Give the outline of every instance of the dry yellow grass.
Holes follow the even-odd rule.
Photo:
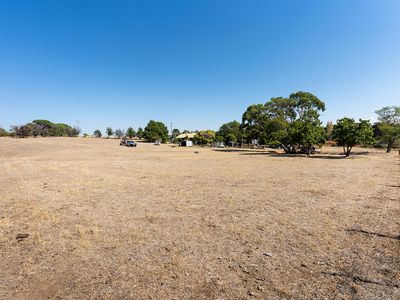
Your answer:
[[[398,156],[374,150],[344,159],[332,154],[341,150],[329,147],[311,158],[286,156],[268,150],[216,151],[206,148],[186,148],[141,144],[136,148],[119,147],[117,140],[71,138],[2,139],[0,144],[0,298],[5,299],[242,299],[308,299],[312,298],[341,299],[400,298],[400,280],[399,199],[400,169]],[[29,237],[16,241],[18,233],[28,233]],[[357,153],[366,149],[355,149]]]

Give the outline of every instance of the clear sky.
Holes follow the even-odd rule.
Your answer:
[[[235,119],[240,121],[242,114],[249,104],[262,103],[275,96],[287,96],[292,92],[300,90],[312,92],[326,103],[327,108],[322,117],[324,122],[345,116],[375,120],[374,110],[386,105],[400,105],[400,0],[252,0],[110,1],[58,0],[44,1],[2,0],[0,4],[0,124],[5,128],[38,119],[74,124],[78,119],[84,132],[92,133],[94,129],[138,127],[143,126],[152,118],[181,129],[218,129],[222,123]]]

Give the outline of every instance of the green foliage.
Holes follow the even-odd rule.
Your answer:
[[[179,129],[176,129],[176,128],[172,130],[172,138],[175,139],[179,134],[180,136],[180,133]]]
[[[219,142],[223,143],[225,140],[225,138],[217,133],[214,139],[215,142]]]
[[[264,105],[260,104],[250,106],[242,116],[242,123],[241,127],[246,138],[249,139],[258,139],[260,144],[268,144],[279,145],[284,149],[286,153],[295,153],[303,148],[307,148],[309,154],[314,145],[322,144],[325,140],[325,132],[319,119],[319,112],[325,110],[325,103],[311,93],[301,92],[292,93],[288,98],[279,97],[273,98]]]
[[[363,144],[368,145],[373,143],[373,133],[372,126],[368,120],[360,120],[357,124],[354,119],[346,117],[338,120],[334,126],[333,135],[334,140],[336,141],[338,145],[343,147],[344,155],[349,156],[353,147],[358,144]]]
[[[232,133],[229,133],[226,137],[225,139],[226,143],[231,142],[236,143],[237,139],[236,135]]]
[[[128,127],[127,132],[126,130],[126,135],[131,139],[136,135],[135,131],[132,127]]]
[[[378,115],[378,119],[381,123],[392,124],[400,124],[400,106],[386,106],[374,112]]]
[[[239,138],[239,141],[242,137],[242,131],[240,126],[241,124],[237,121],[233,121],[229,122],[222,125],[217,133],[217,135],[222,136],[223,138],[223,142],[227,143],[230,141],[234,141],[235,143]],[[232,135],[235,137],[234,140],[232,140]],[[227,137],[230,136],[230,138]]]
[[[13,126],[12,125],[11,130],[14,134],[16,136],[20,138],[25,138],[33,135],[32,133],[33,129],[32,127],[32,123],[29,123],[24,125],[18,126]]]
[[[147,141],[151,142],[155,142],[157,140],[161,140],[164,144],[168,139],[168,130],[166,126],[161,122],[150,120],[143,132],[143,136]]]
[[[35,120],[31,123],[29,123],[32,129],[32,135],[35,136],[66,136],[71,137],[78,136],[80,131],[78,128],[72,128],[70,125],[62,123],[54,123],[50,121],[46,120]]]
[[[85,133],[83,135],[84,139],[85,138],[89,137],[89,134]]]
[[[369,120],[364,120],[360,119],[359,121],[358,128],[358,137],[357,142],[365,147],[369,146],[374,144],[375,141],[373,128]]]
[[[93,134],[95,136],[93,137],[100,138],[102,137],[102,134],[100,130],[98,129],[96,130],[95,130]]]
[[[113,129],[111,127],[107,127],[106,129],[106,133],[108,137],[111,137],[114,133]]]
[[[332,121],[328,121],[325,129],[326,133],[326,137],[327,141],[332,141],[333,139],[333,125]]]
[[[379,122],[376,125],[376,131],[378,140],[383,143],[387,143],[387,152],[389,153],[394,146],[399,142],[400,138],[400,106],[388,106],[374,112],[378,115]]]
[[[211,143],[214,141],[215,137],[216,136],[214,131],[210,130],[204,130],[199,132],[194,136],[193,141],[196,144],[202,145],[206,145]]]
[[[143,129],[140,127],[139,126],[137,133],[137,137],[140,139],[144,138],[143,137]]]
[[[249,106],[242,116],[242,121],[241,128],[244,134],[247,139],[260,139],[266,131],[267,117],[265,113],[265,105],[259,104],[255,104],[250,106]]]
[[[1,128],[0,129],[0,137],[4,137],[9,136],[9,134],[5,129]]]

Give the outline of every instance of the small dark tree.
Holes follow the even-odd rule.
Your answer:
[[[175,139],[180,133],[179,129],[176,129],[176,128],[172,130],[172,138]]]
[[[333,123],[332,121],[328,121],[326,127],[326,140],[328,141],[332,141],[333,139]]]
[[[144,138],[143,137],[143,130],[140,126],[137,131],[137,137],[140,139]]]
[[[121,129],[116,129],[115,131],[115,135],[119,138],[120,138],[124,135],[124,131]]]
[[[95,130],[93,134],[95,136],[93,137],[100,138],[102,137],[102,135],[101,131],[97,129],[98,130]]]
[[[106,133],[108,137],[111,137],[114,133],[113,129],[111,127],[107,127],[106,129]]]
[[[127,132],[126,130],[126,134],[131,140],[135,135],[136,134],[133,128],[132,127],[128,127]]]

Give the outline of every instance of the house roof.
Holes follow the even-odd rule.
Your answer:
[[[189,139],[193,138],[196,134],[197,133],[183,133],[179,135],[175,138],[179,139],[183,139],[187,138]]]

